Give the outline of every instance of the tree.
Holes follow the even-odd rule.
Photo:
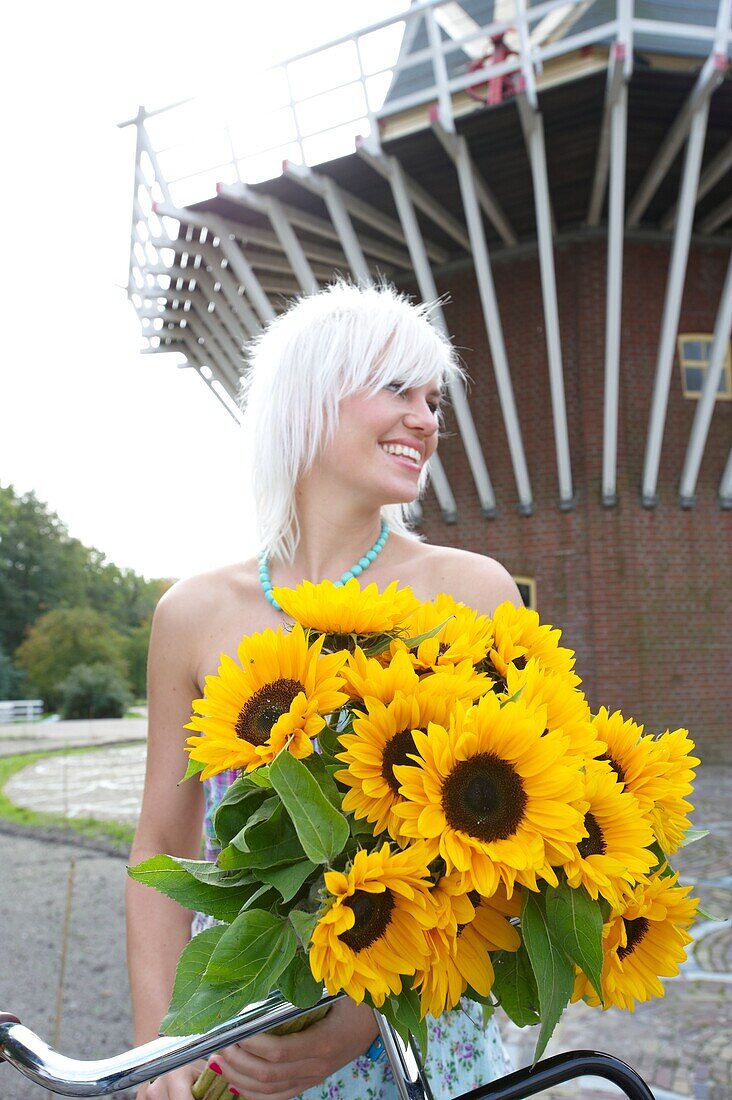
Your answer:
[[[76,665],[58,686],[61,699],[60,708],[63,719],[108,718],[122,718],[131,700],[129,684],[114,667],[101,663],[97,663],[90,665]]]
[[[24,677],[20,670],[16,668],[12,660],[0,645],[0,700],[11,700],[24,697],[24,690],[23,685]]]
[[[132,630],[125,638],[125,654],[128,670],[129,680],[133,694],[136,699],[145,698],[147,693],[147,661],[151,629],[151,619],[148,620]]]
[[[58,684],[78,665],[104,664],[114,668],[125,678],[127,673],[124,651],[124,639],[110,624],[106,617],[92,608],[60,608],[44,614],[30,629],[26,638],[16,651],[15,662],[26,674],[30,689],[42,697],[47,708],[57,710],[61,698]]]
[[[118,631],[127,635],[149,619],[160,597],[172,582],[160,579],[147,580],[132,570],[120,568],[106,560],[104,554],[69,536],[67,529],[57,515],[31,493],[19,495],[10,487],[0,486],[0,643],[8,653],[13,653],[23,640],[29,627],[45,613],[56,608],[89,607],[105,613]]]

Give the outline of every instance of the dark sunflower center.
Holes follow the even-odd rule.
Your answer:
[[[288,711],[292,702],[304,688],[300,682],[292,679],[280,679],[262,687],[251,697],[240,711],[235,727],[237,736],[253,745],[262,745],[266,743],[277,720]]]
[[[407,757],[409,753],[416,753],[416,748],[411,730],[402,730],[394,735],[385,746],[382,758],[382,776],[393,791],[398,794],[400,785],[394,774],[393,769],[395,765],[409,765],[415,763]]]
[[[612,758],[609,754],[605,753],[599,759],[607,761],[610,765],[612,769],[616,774],[621,782],[625,783],[625,774],[624,770],[619,762]]]
[[[640,917],[624,921],[627,939],[627,945],[618,949],[618,959],[622,961],[632,952],[643,939],[649,927],[649,921],[644,917]]]
[[[352,928],[340,935],[340,940],[354,952],[359,952],[367,948],[381,938],[389,925],[394,904],[391,892],[387,889],[382,893],[373,893],[366,891],[356,890],[352,898],[345,903],[354,912],[355,922]]]
[[[523,817],[527,797],[520,777],[511,765],[494,754],[485,753],[457,763],[442,785],[442,804],[447,822],[453,829],[460,830],[486,843],[510,837],[514,834]]]
[[[591,855],[603,855],[606,851],[606,844],[602,830],[595,817],[591,812],[585,813],[584,824],[589,835],[578,844],[578,849],[580,856],[584,859]]]

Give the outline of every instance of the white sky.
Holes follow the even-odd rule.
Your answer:
[[[45,3],[13,4],[3,18],[4,47],[0,78],[4,115],[2,193],[4,263],[0,267],[3,342],[0,363],[0,484],[33,491],[62,517],[72,535],[104,552],[116,564],[150,576],[184,576],[252,553],[254,545],[246,470],[242,467],[240,430],[193,371],[177,369],[178,355],[142,356],[138,322],[126,295],[135,129],[118,129],[116,123],[134,115],[140,102],[150,109],[196,94],[215,95],[224,81],[235,91],[238,77],[404,9],[408,0],[224,0],[204,7],[188,0]]]

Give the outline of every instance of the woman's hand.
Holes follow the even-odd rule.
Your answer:
[[[357,1005],[347,998],[334,1004],[325,1018],[299,1033],[284,1036],[258,1035],[219,1052],[215,1058],[229,1084],[248,1100],[287,1100],[318,1084],[342,1067],[366,1052],[379,1032],[373,1011],[365,1005]],[[158,1100],[157,1094],[145,1099]]]
[[[200,1074],[206,1067],[207,1063],[200,1060],[193,1063],[179,1068],[158,1078],[150,1083],[143,1084],[136,1094],[136,1100],[191,1100],[192,1096],[191,1089]]]

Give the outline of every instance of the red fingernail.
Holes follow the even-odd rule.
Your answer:
[[[215,1061],[209,1062],[209,1067],[214,1073],[218,1075],[222,1075],[222,1069]]]
[[[230,1086],[229,1091],[232,1096],[239,1097],[240,1095],[239,1091],[235,1088]]]

